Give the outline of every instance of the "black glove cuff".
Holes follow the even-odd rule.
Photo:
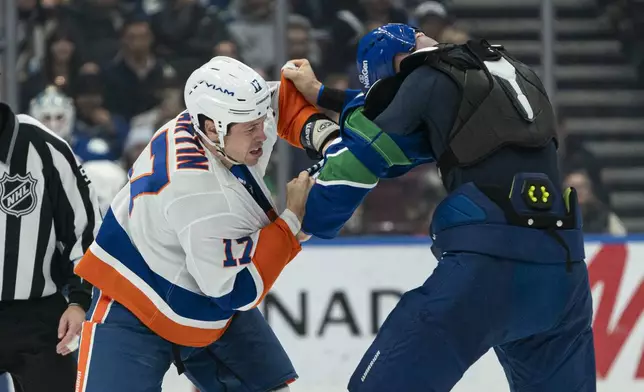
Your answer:
[[[321,92],[317,102],[318,106],[326,109],[331,110],[337,113],[341,113],[343,109],[346,93],[342,90],[336,89],[324,86]]]
[[[86,313],[90,309],[92,299],[90,294],[82,291],[73,291],[69,293],[69,303],[77,304],[81,306]]]

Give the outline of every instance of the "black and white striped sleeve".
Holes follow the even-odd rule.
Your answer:
[[[69,259],[75,264],[82,257],[93,241],[101,222],[101,215],[96,194],[90,185],[90,181],[82,167],[77,161],[68,144],[64,150],[50,144],[50,148],[54,165],[59,174],[64,194],[59,197],[59,204],[55,206],[54,219],[63,222],[67,222],[67,226],[70,232],[64,245],[69,253]],[[73,222],[69,220],[73,217]]]
[[[85,307],[86,296],[91,294],[91,286],[73,274],[73,268],[87,250],[94,240],[101,222],[101,215],[97,198],[88,178],[82,167],[77,161],[70,147],[66,144],[59,146],[49,144],[54,166],[58,172],[62,186],[57,198],[58,202],[53,208],[54,221],[57,228],[60,227],[63,232],[59,239],[63,248],[63,261],[69,260],[73,265],[67,280],[70,303],[78,303]]]
[[[46,158],[43,158],[43,170],[48,179],[48,183],[54,227],[61,257],[60,262],[64,264],[61,269],[65,271],[64,282],[68,289],[70,303],[76,303],[88,310],[91,300],[91,285],[73,273],[73,268],[84,254],[94,240],[101,222],[101,215],[96,193],[90,185],[90,181],[68,143],[39,124],[21,116],[21,123],[29,123],[39,128],[38,132],[43,140]],[[46,166],[50,161],[51,167]]]

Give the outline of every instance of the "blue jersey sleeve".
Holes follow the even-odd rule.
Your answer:
[[[309,195],[302,230],[317,237],[327,239],[335,237],[367,195],[377,184],[380,178],[395,177],[403,174],[419,164],[431,162],[433,158],[427,144],[412,140],[416,135],[406,137],[410,140],[396,141],[364,116],[362,107],[346,109],[342,116],[341,137],[335,140],[325,153],[324,164]],[[401,141],[408,147],[407,152],[400,147]],[[360,104],[364,99],[357,98],[355,104]]]

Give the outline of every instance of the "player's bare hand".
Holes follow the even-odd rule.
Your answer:
[[[307,171],[302,171],[298,176],[287,184],[286,208],[294,212],[300,221],[302,221],[304,216],[306,203],[310,190],[314,183],[314,179],[310,177]]]
[[[63,314],[59,322],[58,333],[58,339],[61,339],[56,348],[56,352],[61,355],[68,355],[78,347],[78,341],[82,326],[82,324],[85,320],[86,315],[84,310],[80,306],[74,305],[70,305]]]
[[[306,59],[295,59],[290,61],[282,68],[282,72],[285,78],[292,81],[297,89],[298,89],[309,103],[316,105],[319,91],[322,86],[322,84],[317,78],[311,66],[310,62]]]

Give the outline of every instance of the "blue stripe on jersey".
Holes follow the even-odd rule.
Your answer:
[[[229,294],[216,298],[194,293],[170,282],[150,269],[143,257],[134,246],[129,238],[114,216],[113,212],[110,207],[106,214],[96,239],[96,243],[104,250],[144,281],[166,302],[175,313],[186,318],[205,321],[215,321],[229,319],[234,313],[233,308],[239,308],[252,302],[257,296],[256,286],[249,270],[245,268],[237,274],[233,289]]]
[[[365,197],[372,189],[355,187],[348,185],[332,185],[324,186],[319,183],[315,183],[310,192],[307,200],[304,218],[302,224],[302,231],[323,239],[330,239],[336,237],[344,225],[351,217],[357,208],[362,202]]]
[[[208,170],[209,166],[207,157],[200,155],[183,154],[177,153],[177,169],[195,169]]]
[[[188,112],[189,111],[185,111],[178,117],[177,122],[180,123],[190,123],[190,127],[192,123],[190,115]]]
[[[255,201],[263,210],[271,221],[275,220],[277,216],[270,202],[246,165],[233,165],[230,170],[233,175],[237,178],[251,195]]]
[[[195,145],[196,145],[196,141],[195,141],[194,137],[181,136],[179,137],[175,137],[175,144],[185,143],[189,143]]]

